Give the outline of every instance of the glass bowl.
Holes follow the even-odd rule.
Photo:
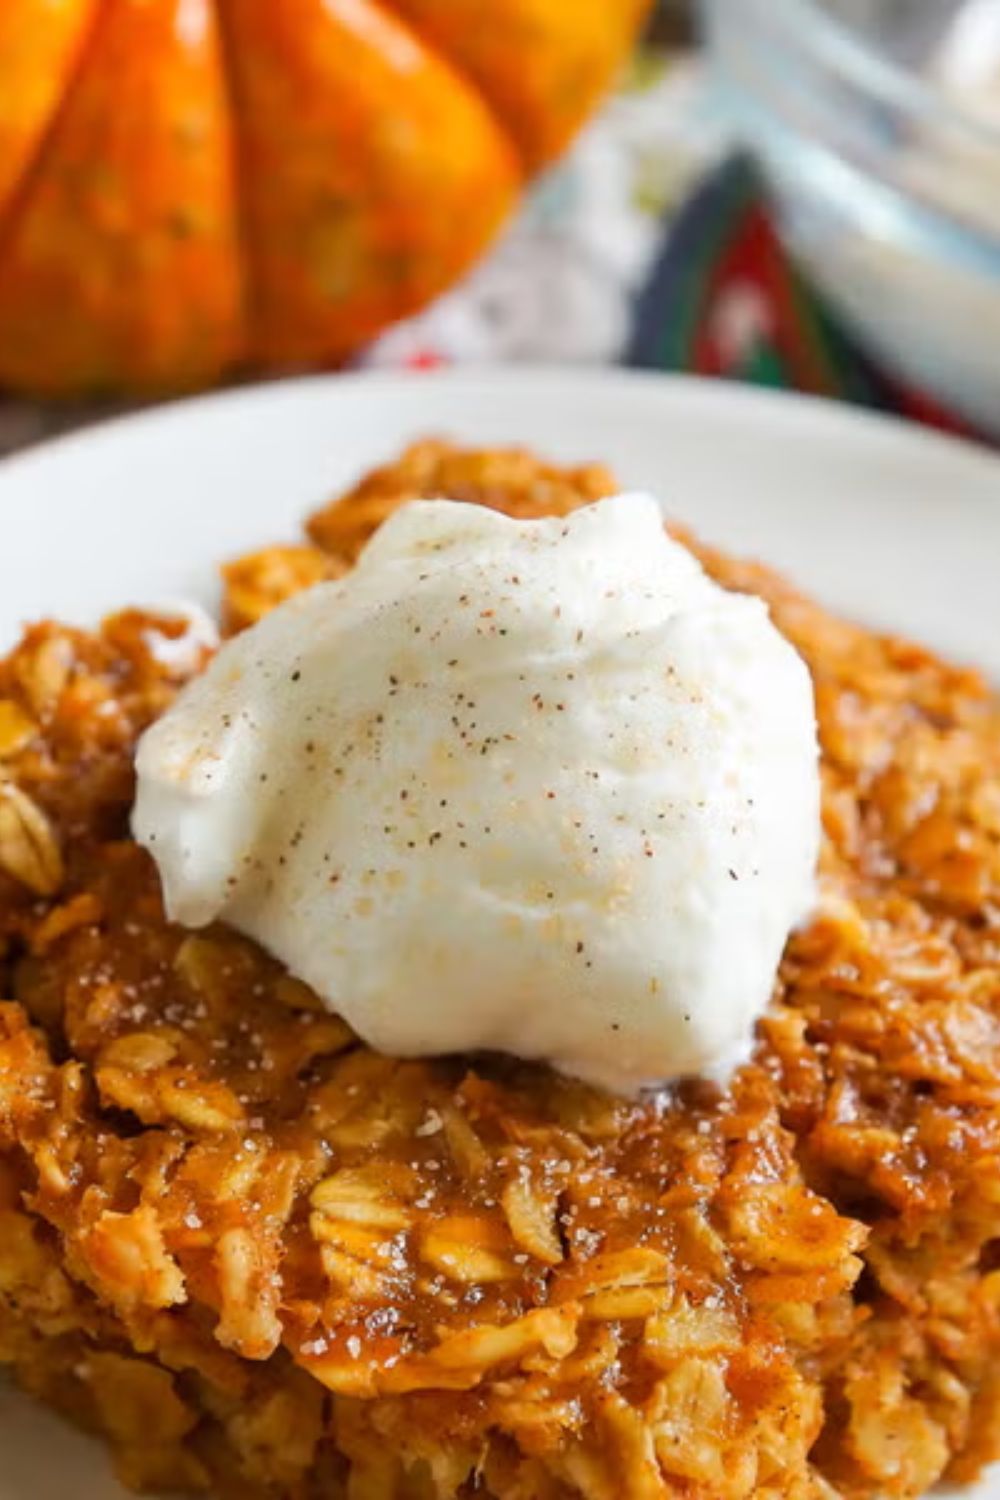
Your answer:
[[[701,0],[705,33],[727,120],[758,157],[774,196],[784,235],[798,261],[880,363],[985,430],[1000,435],[1000,0],[757,0]],[[987,85],[991,56],[993,93]]]

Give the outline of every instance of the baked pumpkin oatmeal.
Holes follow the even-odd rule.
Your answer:
[[[0,668],[0,1306],[0,1357],[27,1390],[108,1439],[124,1482],[142,1488],[309,1500],[439,1500],[476,1494],[503,1500],[631,1500],[918,1496],[942,1477],[969,1482],[1000,1448],[1000,705],[976,674],[832,617],[768,572],[689,544],[724,587],[759,594],[812,671],[820,727],[823,787],[822,899],[815,918],[791,938],[753,1056],[724,1090],[702,1082],[630,1101],[513,1060],[398,1061],[371,1051],[261,949],[220,925],[193,934],[166,921],[155,865],[129,836],[135,741],[207,659],[181,622],[124,612],[91,634],[47,623],[32,628]],[[269,549],[225,568],[227,623],[238,630],[302,587],[350,569],[368,537],[399,504],[418,496],[451,496],[523,517],[565,514],[618,488],[603,468],[555,469],[520,451],[471,452],[423,442],[313,518],[302,547]]]

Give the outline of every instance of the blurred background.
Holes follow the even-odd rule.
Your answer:
[[[95,417],[190,391],[312,368],[425,370],[460,362],[618,363],[755,382],[858,403],[991,441],[1000,439],[1000,0],[491,0],[488,26],[472,0],[363,0],[364,28],[317,0],[2,0],[0,7],[0,451],[10,451]]]

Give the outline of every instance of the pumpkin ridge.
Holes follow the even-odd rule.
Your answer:
[[[226,0],[211,0],[217,28],[222,83],[230,126],[230,147],[232,178],[234,189],[236,243],[240,279],[243,291],[239,354],[234,362],[233,374],[243,365],[249,365],[259,302],[259,277],[244,181],[243,136],[238,82],[232,50],[232,40]]]
[[[223,94],[213,0],[108,0],[75,88],[69,93],[21,213],[14,221],[0,260],[0,379],[47,396],[125,387],[152,393],[178,391],[217,378],[236,358],[243,321],[228,152],[228,101]]]
[[[389,322],[414,310],[456,278],[484,248],[513,203],[522,175],[512,143],[477,90],[415,30],[373,0],[282,0],[217,0],[228,42],[241,176],[255,273],[253,351],[256,360],[287,367],[340,361]]]
[[[478,14],[483,0],[379,0],[429,40],[485,99],[504,130],[514,139],[528,173],[535,173],[560,154],[604,93],[624,60],[641,24],[652,8],[652,0],[491,0],[493,14],[487,22]]]
[[[113,0],[91,0],[91,13],[76,44],[75,53],[62,88],[55,97],[48,117],[27,157],[22,162],[17,181],[6,201],[0,203],[0,264],[8,240],[14,232],[17,221],[25,210],[39,178],[43,173],[46,159],[97,46],[100,31],[107,21]],[[18,0],[6,0],[11,5]]]

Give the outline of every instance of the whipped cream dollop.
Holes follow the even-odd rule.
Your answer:
[[[387,520],[348,577],[306,591],[227,644],[140,742],[133,828],[159,865],[169,915],[192,927],[221,919],[261,942],[374,1047],[399,1057],[499,1049],[619,1091],[730,1067],[748,1052],[754,1022],[767,1004],[788,932],[811,910],[821,821],[814,701],[807,669],[758,599],[722,590],[666,531],[655,499],[627,494],[559,518],[519,522],[483,508],[444,501],[413,502]]]

